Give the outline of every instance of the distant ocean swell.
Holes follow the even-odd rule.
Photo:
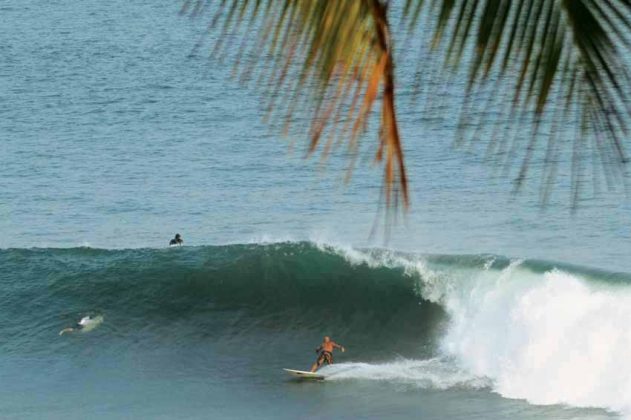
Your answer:
[[[413,383],[423,387],[446,388],[463,386],[489,388],[507,398],[525,399],[534,404],[564,404],[580,407],[599,407],[629,415],[631,409],[631,276],[539,261],[522,261],[487,255],[437,256],[378,250],[362,250],[322,244],[286,242],[282,243],[129,250],[65,249],[9,249],[0,251],[3,309],[0,329],[4,337],[0,351],[19,355],[61,350],[61,343],[48,350],[51,336],[86,312],[105,316],[104,325],[89,334],[96,340],[108,336],[108,345],[117,345],[122,351],[143,345],[137,335],[167,336],[185,342],[207,333],[221,340],[246,340],[262,328],[301,331],[319,329],[324,323],[332,334],[354,343],[353,363],[341,363],[329,369],[333,380],[376,380]],[[392,360],[383,360],[370,347],[377,340],[385,341],[387,350],[400,356]]]

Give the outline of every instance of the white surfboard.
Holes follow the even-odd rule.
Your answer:
[[[317,373],[284,368],[284,370],[294,377],[300,379],[322,380],[326,377],[322,375]]]

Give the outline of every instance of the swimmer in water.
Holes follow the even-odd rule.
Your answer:
[[[175,238],[170,240],[169,244],[170,246],[174,246],[179,245],[177,246],[182,246],[184,241],[179,233],[178,232],[175,236]]]
[[[89,316],[85,316],[73,327],[69,327],[62,330],[59,333],[60,336],[64,334],[64,333],[68,333],[82,330],[84,328],[94,320]]]

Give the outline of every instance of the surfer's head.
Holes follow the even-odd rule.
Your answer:
[[[181,238],[181,235],[178,233],[176,233],[175,238],[176,240]]]
[[[324,336],[324,339],[323,339],[325,343],[328,343],[330,341],[330,337],[328,336]]]

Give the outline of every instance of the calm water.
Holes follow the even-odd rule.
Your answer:
[[[396,251],[388,259],[368,249],[385,245],[381,238],[368,239],[376,215],[381,171],[370,166],[371,148],[348,186],[342,183],[346,162],[335,156],[323,167],[317,159],[305,160],[301,141],[293,148],[263,124],[260,95],[229,80],[229,69],[202,55],[188,57],[203,25],[177,15],[177,2],[13,1],[0,4],[0,222],[1,333],[0,356],[0,416],[6,418],[212,418],[309,417],[534,418],[598,418],[631,411],[631,378],[623,351],[631,342],[628,321],[631,202],[620,194],[586,194],[576,215],[570,212],[569,192],[562,180],[548,209],[539,207],[537,170],[524,192],[513,198],[509,179],[494,176],[496,165],[483,162],[483,153],[453,151],[451,140],[458,113],[441,103],[422,116],[405,106],[410,65],[398,67],[402,84],[401,123],[412,191],[412,208],[405,221],[394,228],[388,247]],[[337,379],[320,385],[287,382],[279,368],[308,366],[318,339],[326,332],[353,348],[332,372]],[[89,333],[58,337],[56,332],[88,313],[104,315],[105,323]],[[161,250],[176,231],[181,233],[190,249]],[[599,362],[579,376],[591,390],[569,386],[577,381],[570,373],[595,360]],[[327,291],[339,287],[341,308],[327,306]],[[357,277],[374,279],[363,295]],[[391,331],[391,342],[383,348],[374,342]],[[261,305],[252,298],[265,290]],[[382,293],[392,298],[380,307]],[[458,103],[457,88],[448,91]],[[292,241],[278,246],[256,244]],[[559,355],[572,350],[570,361]],[[247,243],[253,248],[228,246]]]

